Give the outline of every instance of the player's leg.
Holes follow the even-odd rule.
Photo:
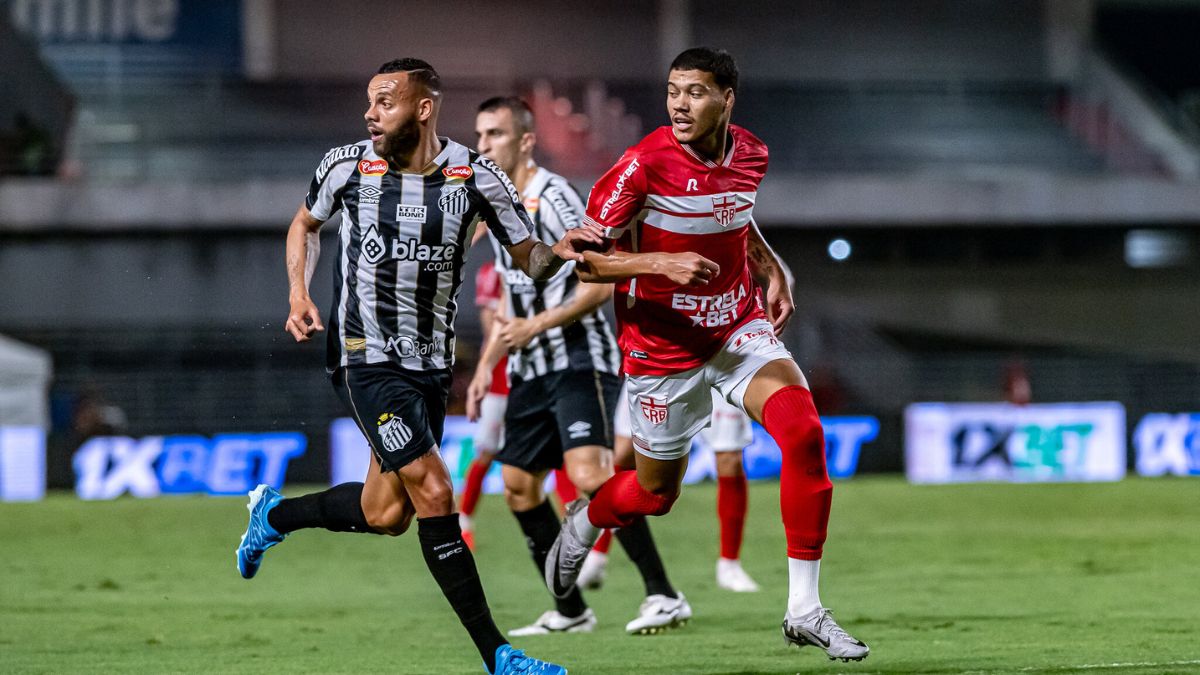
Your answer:
[[[626,384],[622,382],[617,401],[613,408],[613,458],[614,472],[633,470],[635,460],[630,428],[629,411]],[[577,583],[585,589],[600,589],[604,582],[613,533],[613,529],[604,529],[583,562]]]
[[[266,550],[281,542],[291,532],[306,528],[321,528],[338,532],[377,533],[400,534],[386,529],[377,529],[370,524],[364,512],[364,482],[348,482],[314,493],[295,498],[286,498],[268,485],[259,485],[249,496],[250,521],[236,552],[238,570],[245,579],[256,576]],[[346,382],[346,368],[335,371],[332,382],[348,410],[352,410]],[[371,463],[367,479],[368,483],[379,474],[378,451],[373,445],[368,430],[359,424],[371,447]],[[411,508],[407,517],[411,519]]]
[[[490,468],[502,440],[504,415],[507,407],[507,396],[502,394],[488,393],[481,403],[480,419],[473,441],[475,456],[469,466],[465,480],[463,492],[459,501],[460,522],[465,542],[474,550],[474,539],[473,516],[481,493],[484,480]]]
[[[636,471],[617,473],[603,484],[587,504],[582,498],[568,509],[562,533],[552,549],[547,564],[547,584],[555,594],[564,593],[576,583],[582,562],[602,529],[628,526],[639,516],[662,515],[668,512],[678,496],[687,463],[687,453],[691,439],[707,421],[711,408],[711,398],[702,369],[697,368],[669,377],[629,377],[629,401],[641,412],[637,417],[631,408],[634,441],[637,448]]]
[[[503,466],[506,500],[520,526],[532,558],[538,570],[544,569],[546,557],[560,530],[559,518],[543,490],[545,476],[551,469],[562,466],[563,455],[554,408],[556,375],[552,374],[527,379],[513,377],[510,391],[510,404],[504,420],[505,438],[497,459]],[[543,614],[532,625],[512,631],[513,635],[543,634],[553,632],[589,632],[595,625],[594,615],[584,602],[577,588],[568,593],[556,598],[555,610]]]
[[[716,565],[716,579],[718,587],[736,592],[757,592],[759,587],[743,568],[739,559],[748,507],[748,486],[743,464],[743,448],[753,440],[750,421],[740,409],[727,402],[714,390],[714,407],[711,424],[702,434],[715,455],[717,475],[717,510],[719,525],[720,552]]]
[[[717,386],[730,402],[741,405],[747,414],[761,423],[782,449],[780,502],[786,537],[789,569],[789,600],[783,627],[785,637],[791,644],[820,646],[831,658],[862,659],[870,653],[866,645],[848,635],[821,604],[818,592],[819,571],[830,511],[832,487],[826,468],[823,429],[803,374],[765,321],[754,321],[743,328],[710,364],[722,374]]]
[[[578,488],[571,481],[565,470],[556,468],[553,472],[555,481],[555,490],[561,510],[565,511],[565,506],[579,497]]]
[[[547,473],[545,469],[532,472],[506,464],[502,469],[505,485],[506,500],[522,531],[536,569],[540,574],[544,568],[547,554],[560,530],[560,523],[558,515],[550,503],[542,487]],[[510,636],[541,635],[555,633],[592,632],[596,624],[595,615],[584,601],[579,589],[575,588],[563,598],[555,598],[555,608],[542,614],[533,624],[509,631]]]
[[[404,397],[401,414],[411,414],[413,425],[410,437],[398,439],[391,433],[392,441],[404,440],[403,444],[396,445],[395,458],[400,465],[398,472],[416,513],[418,538],[427,567],[477,648],[489,673],[497,671],[497,662],[522,661],[526,657],[513,651],[493,621],[472,553],[463,541],[458,516],[455,512],[451,476],[439,453],[434,439],[441,438],[444,428],[446,397],[450,387],[450,373],[446,371],[436,374],[402,373],[394,382]],[[423,447],[427,449],[423,454],[409,459]],[[391,468],[384,462],[384,470]]]

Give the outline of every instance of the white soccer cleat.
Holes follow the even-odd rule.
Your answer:
[[[584,613],[577,617],[567,617],[555,610],[551,610],[544,613],[531,625],[511,630],[507,634],[512,637],[520,637],[538,635],[546,635],[556,633],[591,633],[595,629],[597,622],[593,609],[587,608]]]
[[[665,595],[659,594],[648,596],[640,606],[638,616],[626,625],[626,632],[632,635],[651,635],[685,625],[692,616],[692,610],[683,594],[679,593],[678,598],[671,598]]]
[[[718,587],[725,590],[742,593],[758,592],[761,588],[744,570],[739,560],[732,560],[719,557],[716,566],[716,579]]]
[[[830,610],[820,607],[800,617],[786,616],[781,629],[787,643],[799,647],[810,645],[815,646],[825,651],[830,660],[840,658],[847,662],[851,660],[859,661],[867,657],[870,651],[867,645],[851,636],[834,621]]]
[[[589,590],[597,590],[601,588],[605,580],[608,555],[592,549],[588,554],[583,563],[576,583],[579,587]]]

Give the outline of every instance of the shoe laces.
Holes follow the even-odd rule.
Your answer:
[[[526,673],[530,675],[534,675],[545,672],[548,664],[544,662],[534,658],[526,656],[523,650],[513,649],[510,653],[508,661],[509,668],[507,672],[518,673]]]
[[[831,610],[823,608],[814,626],[819,630],[824,630],[828,632],[830,639],[838,638],[847,640],[851,639],[848,633],[833,619]]]

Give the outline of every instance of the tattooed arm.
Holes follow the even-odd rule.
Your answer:
[[[290,311],[284,327],[298,342],[308,341],[315,332],[324,330],[318,310],[310,297],[308,289],[319,255],[319,238],[318,231],[323,222],[313,217],[306,206],[302,204],[294,217],[287,233],[286,246],[286,263],[289,286]]]
[[[752,220],[749,227],[747,250],[751,273],[763,290],[767,314],[777,336],[781,334],[795,311],[792,289],[794,282],[791,272],[765,240],[756,223]]]

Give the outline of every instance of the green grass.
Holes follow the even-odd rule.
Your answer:
[[[662,636],[628,637],[621,630],[641,600],[640,581],[615,545],[608,586],[589,596],[601,622],[595,634],[528,638],[517,643],[533,654],[561,661],[577,674],[674,673],[1200,673],[1200,481],[1137,480],[1095,485],[988,485],[912,487],[895,478],[868,478],[838,484],[823,571],[822,598],[849,630],[872,645],[872,654],[864,663],[831,663],[815,649],[785,650],[778,632],[788,584],[775,483],[753,485],[744,563],[765,590],[742,596],[715,590],[712,577],[717,542],[713,485],[688,486],[673,513],[652,523],[669,570],[696,610],[692,625]],[[233,550],[245,524],[244,500],[206,497],[83,503],[68,495],[55,495],[40,504],[0,504],[0,672],[321,672],[482,673],[473,648],[427,572],[413,534],[397,539],[306,530],[269,552],[259,578],[244,582],[234,570]],[[478,515],[478,562],[497,622],[505,629],[530,621],[550,605],[514,522],[498,497],[485,497]]]

